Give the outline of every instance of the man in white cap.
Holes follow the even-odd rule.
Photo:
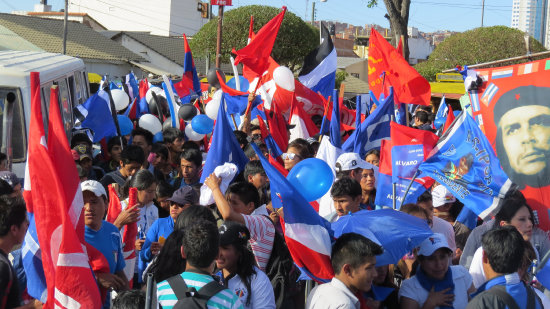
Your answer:
[[[122,248],[120,233],[117,227],[110,223],[103,220],[107,209],[107,194],[102,184],[94,180],[88,180],[81,183],[81,189],[83,194],[84,204],[83,211],[85,227],[85,239],[89,244],[102,253],[108,262],[109,266],[109,273],[105,273],[95,272],[99,286],[108,290],[113,289],[117,291],[128,289],[128,281],[123,271],[125,264]],[[108,296],[106,302],[109,302]]]
[[[361,185],[362,195],[361,203],[365,205],[370,209],[374,209],[375,205],[374,204],[376,189],[375,180],[376,182],[376,175],[378,171],[377,167],[361,159],[360,155],[356,153],[351,152],[341,154],[338,158],[335,165],[336,174],[336,178],[340,179],[344,177],[348,177],[356,180]]]
[[[431,230],[435,233],[440,233],[444,235],[448,243],[450,248],[454,251],[456,250],[456,246],[454,230],[452,224],[441,218],[437,214],[442,215],[446,212],[448,215],[448,211],[456,199],[444,186],[440,185],[434,187],[432,191],[432,207],[426,207],[425,203],[418,203],[418,205],[429,211],[432,218],[433,225]]]

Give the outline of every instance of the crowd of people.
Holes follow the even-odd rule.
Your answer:
[[[153,305],[162,308],[334,308],[550,308],[549,292],[533,278],[533,262],[542,259],[550,250],[549,232],[538,229],[530,205],[519,191],[505,198],[497,215],[491,221],[481,222],[472,230],[456,220],[463,206],[444,186],[437,183],[418,198],[417,203],[404,205],[398,210],[426,221],[434,234],[395,264],[377,266],[377,258],[385,249],[366,237],[355,233],[345,233],[332,243],[331,263],[335,276],[329,283],[318,284],[311,290],[299,279],[300,271],[293,263],[283,235],[284,211],[272,207],[269,180],[251,143],[258,145],[264,155],[268,155],[259,124],[254,122],[233,133],[249,160],[241,174],[227,181],[211,173],[200,183],[203,164],[208,154],[203,142],[186,141],[185,134],[175,127],[162,130],[163,141],[154,143],[153,133],[137,126],[128,136],[111,137],[102,148],[92,142],[86,133],[75,133],[71,140],[72,153],[80,178],[84,204],[85,240],[106,258],[109,269],[93,270],[106,308],[144,308],[146,284],[153,284]],[[40,307],[40,303],[27,294],[25,273],[21,261],[21,249],[28,223],[21,182],[6,166],[6,155],[0,157],[0,308]],[[375,211],[376,181],[381,152],[372,150],[363,158],[356,153],[342,153],[335,163],[336,178],[329,192],[332,199],[332,212],[324,218],[331,223],[359,211]],[[281,158],[284,169],[291,171],[300,161],[317,156],[319,137],[291,140]],[[138,232],[134,242],[136,255],[135,266],[125,252],[122,234],[135,222]],[[432,130],[433,113],[425,109],[417,109],[412,126],[421,130]],[[105,218],[114,193],[119,200],[122,210],[112,223]],[[203,186],[210,189],[215,203],[204,206],[198,205]],[[131,201],[132,190],[137,192]]]

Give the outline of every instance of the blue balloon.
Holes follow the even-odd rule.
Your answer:
[[[124,115],[117,115],[119,127],[121,132],[121,135],[127,135],[131,133],[134,127],[133,128],[133,124],[129,117],[128,117]]]
[[[244,76],[240,76],[239,74],[240,86],[240,91],[244,92],[248,92],[249,88],[249,82]],[[229,80],[228,80],[226,84],[230,87],[234,89],[237,89],[236,85],[236,81],[235,77],[234,77]]]
[[[200,134],[207,134],[212,132],[213,131],[214,121],[207,116],[208,115],[201,114],[194,117],[191,122],[191,126],[194,131]]]
[[[290,171],[286,178],[303,196],[306,200],[310,202],[318,199],[325,195],[332,186],[334,178],[333,172],[328,164],[321,159],[313,158],[308,158],[297,163]]]
[[[161,130],[160,132],[156,133],[153,138],[153,143],[162,142],[163,142],[163,134]]]

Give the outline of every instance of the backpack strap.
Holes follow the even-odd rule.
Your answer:
[[[487,291],[488,293],[496,296],[503,301],[509,309],[520,309],[516,302],[511,295],[507,293],[506,288],[505,286],[499,285],[495,285]]]
[[[539,297],[534,291],[532,287],[528,285],[525,285],[525,287],[527,291],[527,300],[528,298],[527,308],[536,308],[535,303],[537,303],[539,308],[544,308],[543,304],[542,306],[542,301]]]
[[[183,278],[178,274],[167,279],[167,281],[171,288],[174,292],[178,300],[181,299],[191,296],[189,294],[190,290],[188,286],[186,284]]]
[[[209,299],[218,293],[226,289],[224,286],[215,281],[212,281],[201,287],[197,293],[199,294],[198,297],[204,299],[208,300]]]

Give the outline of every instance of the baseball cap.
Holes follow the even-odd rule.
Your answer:
[[[435,207],[439,207],[444,205],[447,203],[453,203],[457,200],[456,199],[448,189],[442,185],[437,185],[432,191],[432,198],[433,206]]]
[[[434,234],[426,239],[421,243],[419,248],[418,255],[429,256],[430,256],[437,250],[441,248],[446,248],[451,251],[452,251],[444,235],[440,233],[434,233]]]
[[[250,233],[247,227],[244,225],[236,222],[226,221],[219,227],[220,239],[220,245],[223,246],[233,244],[241,245],[245,245],[250,238]]]
[[[341,170],[342,171],[346,171],[355,169],[359,168],[364,169],[374,169],[372,164],[369,163],[361,159],[360,155],[359,154],[350,152],[351,153],[344,153],[339,156],[335,164],[339,164],[339,167],[336,168]]]
[[[10,171],[1,171],[0,174],[0,179],[4,180],[5,181],[13,188],[18,184],[20,184],[20,180],[17,178],[16,174]]]
[[[87,191],[93,192],[97,197],[99,197],[103,195],[107,198],[108,197],[106,192],[103,186],[100,182],[93,180],[87,180],[81,183],[81,188],[82,192]]]
[[[199,200],[199,196],[197,192],[190,186],[184,186],[175,191],[170,198],[167,199],[167,200],[175,203],[181,205],[192,204],[190,205],[197,204]]]
[[[75,150],[79,157],[79,160],[81,160],[85,158],[93,159],[92,155],[92,151],[90,147],[88,145],[80,144],[73,148],[73,150]]]

